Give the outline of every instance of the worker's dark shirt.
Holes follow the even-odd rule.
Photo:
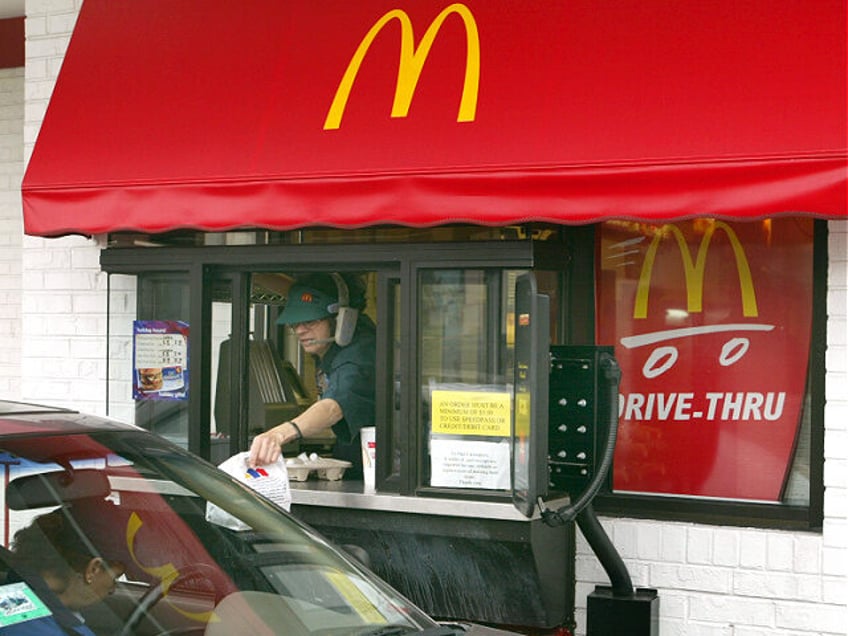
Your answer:
[[[334,450],[334,457],[352,462],[353,467],[345,472],[344,479],[362,479],[362,462],[359,430],[363,427],[375,425],[375,390],[376,336],[374,323],[367,316],[360,316],[354,336],[350,344],[344,347],[333,344],[323,358],[318,361],[318,387],[320,398],[331,398],[339,404],[344,417],[332,427],[337,439]]]

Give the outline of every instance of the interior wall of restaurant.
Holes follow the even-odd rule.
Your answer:
[[[825,428],[825,487],[824,527],[822,532],[796,532],[603,517],[603,524],[626,563],[636,586],[658,588],[660,597],[660,633],[664,636],[824,636],[848,634],[848,578],[848,335],[848,222],[829,222],[828,335]],[[0,333],[10,352],[0,352],[0,391],[28,400],[74,407],[99,414],[105,411],[106,367],[106,277],[98,268],[99,240],[76,237],[45,239],[21,236],[21,223],[8,206],[20,208],[19,196],[20,160],[0,161],[0,176],[12,165],[10,184],[0,179]],[[23,130],[23,157],[29,158],[82,0],[27,0],[25,94]],[[609,581],[585,541],[579,537],[577,564],[578,634],[585,634],[585,599],[595,586]],[[0,73],[0,86],[21,81],[14,70],[11,78]],[[4,156],[3,145],[15,143],[0,137],[0,159]]]

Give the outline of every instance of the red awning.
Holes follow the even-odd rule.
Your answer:
[[[128,230],[338,227],[396,224],[419,226],[451,222],[510,224],[532,221],[581,224],[611,217],[664,220],[698,216],[748,218],[800,213],[829,218],[846,217],[846,0],[703,0],[696,2],[501,0],[391,0],[240,0],[150,0],[143,2],[85,0],[22,186],[26,233],[46,236]]]

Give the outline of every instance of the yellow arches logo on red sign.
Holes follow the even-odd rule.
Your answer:
[[[727,223],[719,221],[709,225],[701,241],[695,260],[693,261],[686,239],[680,229],[673,225],[665,225],[660,232],[656,233],[645,255],[638,284],[635,300],[633,317],[639,319],[647,317],[649,293],[652,275],[658,248],[666,230],[670,231],[676,240],[684,269],[687,299],[687,312],[692,313],[701,313],[703,304],[704,278],[708,251],[712,237],[717,230],[721,229],[729,240],[735,259],[739,280],[742,302],[743,316],[748,317],[756,317],[758,313],[756,297],[750,268],[744,249],[735,232]]]
[[[416,47],[412,23],[407,13],[401,9],[395,9],[387,12],[376,22],[363,38],[350,61],[338,87],[324,123],[324,130],[338,129],[354,82],[361,65],[374,39],[390,21],[398,20],[401,27],[400,60],[391,118],[406,118],[421,73],[432,46],[444,21],[452,14],[457,14],[463,21],[466,33],[466,66],[461,100],[456,122],[467,122],[474,121],[476,114],[480,69],[480,44],[476,21],[468,7],[460,3],[454,3],[445,8],[430,24]]]

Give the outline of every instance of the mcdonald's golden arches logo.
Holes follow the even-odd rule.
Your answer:
[[[721,228],[730,242],[735,259],[739,280],[743,313],[745,317],[758,317],[758,308],[749,264],[743,247],[733,229],[724,222],[718,221],[708,227],[701,241],[695,261],[693,261],[686,239],[680,229],[672,225],[666,225],[656,234],[647,250],[638,282],[634,310],[634,319],[646,318],[651,280],[658,247],[666,229],[670,230],[676,241],[680,254],[684,270],[687,298],[687,312],[692,313],[702,312],[705,269],[709,246],[714,233]]]
[[[455,3],[446,7],[430,24],[418,45],[415,45],[412,23],[407,13],[401,9],[395,9],[387,12],[376,22],[363,38],[350,61],[338,87],[324,123],[324,130],[338,129],[354,82],[360,67],[374,39],[387,24],[395,19],[399,21],[401,29],[400,58],[397,81],[391,117],[396,118],[406,117],[422,70],[437,35],[446,18],[455,13],[463,20],[466,33],[466,68],[457,122],[469,122],[475,120],[479,85],[480,63],[480,51],[479,36],[475,19],[468,7],[461,3]]]

